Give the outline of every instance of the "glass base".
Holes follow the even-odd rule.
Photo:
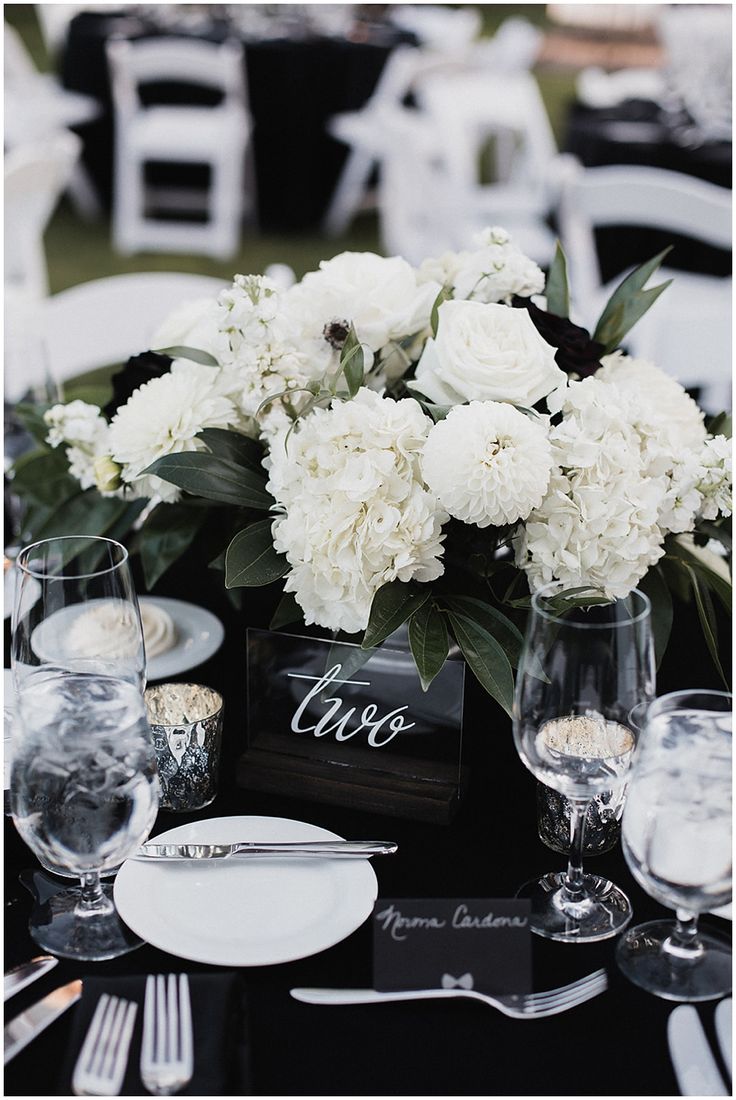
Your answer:
[[[533,932],[543,937],[569,943],[582,943],[599,941],[615,936],[626,927],[632,916],[631,904],[625,894],[607,879],[589,873],[583,876],[585,895],[582,900],[574,902],[570,900],[565,887],[566,872],[552,872],[537,880],[526,883],[517,893],[517,897],[531,899],[530,926]]]
[[[56,893],[34,908],[29,925],[30,934],[39,945],[51,954],[61,957],[89,961],[100,961],[114,958],[127,953],[141,946],[144,942],[124,925],[112,903],[112,884],[103,884],[102,893],[110,904],[104,911],[96,912],[81,917],[75,912],[81,895],[81,886]]]
[[[698,930],[698,940],[702,950],[690,956],[668,950],[676,926],[674,922],[662,920],[645,923],[630,929],[617,946],[616,960],[621,971],[632,983],[661,998],[672,1001],[697,1002],[715,999],[732,993],[732,951],[728,939],[711,931]]]

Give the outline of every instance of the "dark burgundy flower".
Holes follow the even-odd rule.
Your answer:
[[[150,351],[147,351],[129,359],[122,369],[112,376],[113,397],[103,410],[108,419],[112,418],[119,408],[126,404],[134,391],[144,384],[169,372],[172,360],[169,356]]]
[[[555,359],[559,367],[567,374],[576,374],[580,379],[593,375],[601,366],[600,357],[604,350],[604,346],[592,338],[586,329],[573,323],[569,319],[541,310],[528,298],[516,296],[511,300],[514,307],[527,309],[531,319],[537,330],[546,342],[557,349]]]

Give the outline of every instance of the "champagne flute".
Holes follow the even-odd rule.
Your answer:
[[[654,696],[655,672],[649,599],[636,589],[625,598],[608,602],[592,591],[585,598],[579,590],[572,596],[555,583],[534,594],[517,679],[513,720],[515,746],[524,764],[542,783],[565,796],[570,802],[570,851],[567,872],[553,872],[523,886],[518,896],[531,898],[531,929],[541,936],[567,942],[591,942],[611,937],[623,929],[631,918],[631,906],[625,894],[606,878],[582,872],[586,812],[595,796],[609,796],[623,789],[636,741],[636,732],[627,721],[634,706]]]
[[[16,559],[17,579],[12,624],[11,660],[15,687],[18,692],[26,681],[53,668],[60,670],[93,673],[128,680],[137,685],[142,694],[145,683],[145,652],[140,614],[125,547],[111,539],[94,536],[67,536],[40,541],[22,549]]]
[[[716,909],[730,901],[732,869],[731,832],[731,803],[732,695],[720,691],[682,691],[663,696],[649,707],[624,811],[622,835],[624,855],[633,876],[647,893],[676,912],[676,920],[656,920],[630,929],[617,947],[617,963],[624,974],[634,983],[663,999],[695,1002],[720,997],[732,991],[732,955],[729,941],[717,933],[698,929],[698,917],[702,911]]]
[[[25,681],[19,693],[19,728],[14,749],[10,784],[12,817],[21,836],[44,865],[64,869],[67,874],[79,877],[82,885],[55,894],[31,917],[30,933],[39,945],[56,956],[85,960],[99,960],[117,957],[142,944],[120,920],[114,907],[111,884],[101,884],[100,875],[131,855],[148,836],[158,809],[159,792],[155,753],[142,695],[135,684],[122,679],[50,668]]]

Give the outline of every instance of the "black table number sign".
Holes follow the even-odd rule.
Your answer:
[[[248,745],[238,764],[238,782],[242,786],[421,820],[448,821],[457,807],[465,778],[461,764],[464,662],[449,659],[424,693],[406,639],[394,636],[375,650],[363,651],[359,645],[303,636],[248,629]]]
[[[389,991],[413,989],[464,989],[493,994],[531,992],[532,950],[529,923],[530,904],[528,900],[504,899],[379,899],[373,912],[374,985],[377,990]]]

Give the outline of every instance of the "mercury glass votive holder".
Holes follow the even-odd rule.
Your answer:
[[[169,811],[187,812],[202,809],[213,801],[217,793],[218,772],[222,735],[223,697],[212,688],[192,683],[163,683],[146,688],[145,702],[156,753],[161,787],[160,807]]]
[[[595,796],[589,804],[586,812],[584,840],[584,852],[589,855],[602,854],[612,849],[619,840],[626,791],[625,786],[612,791],[602,792]],[[570,824],[571,806],[566,796],[538,782],[537,787],[537,821],[539,837],[545,845],[558,852],[566,854],[570,851]]]

